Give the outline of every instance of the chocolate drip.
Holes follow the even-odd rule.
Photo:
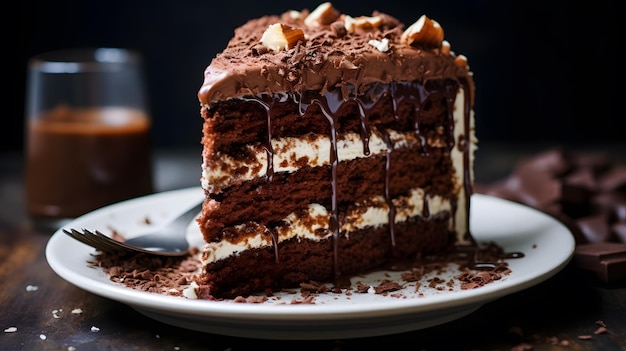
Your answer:
[[[361,137],[363,144],[363,151],[364,155],[369,156],[370,154],[369,143],[371,132],[370,134],[367,115],[362,104],[359,102],[358,106],[361,119]]]
[[[266,110],[267,122],[267,138],[264,146],[267,156],[267,167],[265,176],[267,181],[271,181],[273,177],[274,173],[273,161],[274,153],[273,147],[271,142],[272,138],[272,130],[271,126],[272,118],[272,107],[275,101],[276,101],[276,97],[271,97],[265,94],[263,94],[253,97],[244,97],[243,99],[246,101],[253,101],[258,103]]]
[[[414,111],[413,124],[414,134],[420,142],[421,152],[426,155],[428,154],[428,148],[425,136],[421,133],[420,126],[419,117],[422,107],[430,95],[421,84],[414,84],[407,83],[403,84],[395,84],[391,85],[394,110],[394,117],[398,120],[397,107],[404,102],[412,104],[414,107]],[[417,96],[414,94],[417,90]]]
[[[439,99],[444,96],[446,100],[448,117],[448,147],[451,151],[455,144],[454,135],[454,119],[453,108],[456,96],[457,84],[447,84],[442,88],[431,86],[429,90],[423,84],[409,83],[400,83],[393,82],[390,87],[394,117],[397,121],[399,118],[397,108],[403,103],[410,104],[414,107],[413,124],[413,132],[420,142],[422,152],[426,157],[429,152],[427,141],[421,130],[420,123],[420,115],[429,101]],[[424,195],[422,216],[426,218],[430,216],[428,201],[428,195],[426,192]],[[451,198],[453,213],[456,213],[456,199]],[[456,227],[454,215],[453,217],[453,226]],[[390,208],[393,204],[388,200]],[[465,119],[467,125],[469,119]],[[469,108],[469,104],[465,106]],[[469,112],[465,113],[469,116]]]
[[[338,94],[327,94],[323,96],[317,95],[318,96],[304,95],[301,101],[301,106],[313,104],[318,105],[328,121],[330,125],[330,132],[331,148],[330,153],[331,175],[331,187],[332,191],[331,200],[331,215],[329,221],[329,228],[333,236],[334,271],[336,277],[341,276],[339,261],[339,239],[340,229],[338,209],[337,178],[338,155],[337,146],[337,130],[339,123],[336,111],[341,107],[342,103]],[[302,113],[302,109],[299,111]]]
[[[393,203],[390,191],[390,185],[391,153],[394,147],[394,144],[389,135],[383,128],[380,131],[387,147],[387,151],[385,157],[385,182],[384,186],[385,190],[384,194],[386,202],[389,208],[388,215],[388,221],[392,251],[396,247],[395,228],[396,207]],[[361,134],[363,142],[365,155],[369,155],[369,137],[371,133],[369,129],[369,115],[373,106],[383,96],[388,94],[388,90],[384,90],[379,97],[376,93],[377,86],[375,86],[362,96],[370,98],[367,102],[362,98],[358,97],[354,98],[359,108],[361,123]],[[394,104],[394,119],[398,119],[395,113],[395,101]],[[377,98],[371,98],[376,95]]]
[[[339,242],[341,226],[339,220],[337,170],[339,161],[338,156],[337,136],[339,125],[339,117],[338,110],[346,103],[356,104],[360,120],[360,133],[363,144],[363,152],[366,156],[370,154],[369,144],[371,134],[369,117],[372,110],[378,101],[385,96],[391,96],[394,120],[399,121],[398,109],[401,104],[411,105],[413,109],[412,131],[420,143],[420,152],[427,156],[429,152],[426,137],[421,130],[420,117],[429,101],[445,98],[448,114],[447,138],[450,151],[455,146],[453,109],[458,84],[447,84],[426,87],[418,83],[401,83],[393,82],[389,85],[375,85],[361,96],[349,96],[345,98],[338,92],[327,92],[324,96],[310,90],[300,94],[278,95],[270,96],[265,93],[243,99],[259,103],[267,112],[267,139],[264,146],[268,160],[266,179],[272,181],[274,171],[273,164],[274,151],[271,143],[272,137],[272,108],[274,104],[290,97],[298,106],[298,113],[303,117],[310,105],[317,105],[329,123],[331,147],[330,153],[331,179],[331,205],[329,223],[329,228],[333,236],[333,254],[335,278],[342,276],[340,269]],[[389,208],[388,219],[390,238],[392,250],[396,247],[395,232],[395,224],[396,210],[390,189],[391,179],[391,154],[394,148],[394,143],[384,128],[380,128],[381,136],[386,144],[384,196]],[[468,81],[462,81],[465,94],[464,116],[465,130],[459,141],[459,150],[463,153],[466,205],[469,212],[469,198],[471,193],[469,149],[470,121],[470,98]],[[427,218],[431,216],[428,201],[429,195],[424,193],[422,217]],[[279,261],[277,236],[272,232],[272,239],[277,263]],[[453,213],[457,212],[457,200],[454,196],[450,200]]]
[[[357,102],[357,106],[359,110],[359,115],[361,123],[361,131],[360,135],[363,142],[363,150],[364,155],[369,156],[370,153],[369,146],[370,137],[371,133],[369,125],[369,116],[372,108],[375,104],[377,100],[375,99],[370,99],[368,102],[360,98],[353,98]]]
[[[280,97],[274,96],[270,96],[266,94],[259,94],[261,95],[250,97],[243,97],[242,99],[246,101],[252,101],[257,103],[263,107],[266,111],[267,138],[264,146],[267,156],[266,181],[271,182],[273,178],[274,172],[273,162],[274,154],[272,143],[272,107],[277,101],[281,101]],[[278,240],[277,236],[273,231],[269,230],[272,240],[275,256],[275,261],[276,263],[280,262],[278,247]]]
[[[423,199],[423,204],[422,215],[424,218],[428,218],[430,216],[429,203],[428,198],[429,198],[428,194],[425,193]]]
[[[446,86],[445,91],[446,100],[448,116],[448,124],[447,128],[448,136],[448,145],[449,151],[453,149],[455,145],[454,128],[454,104],[456,97],[456,90],[459,89],[455,86]],[[466,126],[464,135],[468,135],[467,130],[467,124]],[[464,117],[466,123],[468,122],[468,119]],[[467,110],[464,109],[464,116]],[[466,95],[465,98],[469,98]]]
[[[458,209],[458,201],[457,197],[453,197],[449,199],[452,213],[453,214],[457,213]],[[456,228],[456,216],[453,215],[451,218],[453,228]],[[469,217],[469,216],[470,215],[466,216]]]
[[[390,138],[388,134],[384,134],[384,139],[388,147],[385,157],[385,199],[387,204],[389,208],[388,217],[388,222],[390,234],[392,250],[396,247],[395,232],[395,226],[396,208],[393,203],[392,198],[390,192],[390,183],[391,179],[390,175],[391,163],[391,153],[393,149],[393,143]]]
[[[274,251],[275,258],[275,262],[278,263],[280,262],[279,256],[278,245],[278,238],[277,234],[273,231],[272,230],[268,230],[272,240]]]

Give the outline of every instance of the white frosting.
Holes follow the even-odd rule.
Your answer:
[[[460,139],[465,132],[464,119],[464,96],[463,89],[459,88],[453,109],[453,115],[455,127],[454,130],[454,137],[456,142],[455,146],[451,151],[451,156],[455,171],[456,177],[456,193],[458,194],[457,209],[455,216],[457,239],[458,244],[471,244],[464,236],[465,231],[467,230],[466,225],[469,214],[465,210],[467,205],[466,200],[466,188],[464,184],[464,157],[463,153],[458,147],[458,143]],[[471,156],[469,159],[469,175],[472,182],[474,178],[473,166],[474,154],[476,149],[477,141],[475,134],[474,117],[474,112],[470,110],[469,129],[470,133],[469,138],[469,145],[466,145],[468,152]]]
[[[301,138],[288,137],[272,139],[273,156],[272,161],[274,172],[294,172],[298,170],[297,164],[305,163],[313,167],[329,165],[332,145],[329,137],[324,135],[309,135]],[[210,191],[214,191],[219,188],[264,176],[267,170],[268,154],[262,145],[247,145],[248,150],[255,155],[255,159],[245,164],[227,155],[222,155],[219,167],[211,167],[205,162],[202,166],[202,178],[201,183],[203,188]],[[357,158],[368,157],[365,153],[364,144],[359,133],[347,133],[337,140],[337,156],[339,161],[352,160]],[[389,130],[388,133],[395,150],[419,142],[413,132],[401,133]],[[369,156],[388,152],[389,148],[378,131],[373,130],[368,144],[370,152]],[[239,169],[235,176],[229,171],[233,169]],[[247,172],[242,172],[241,166],[246,168]],[[442,141],[431,141],[437,143]]]
[[[283,221],[288,224],[278,229],[277,238],[278,242],[296,238],[300,240],[310,240],[317,241],[325,239],[333,235],[328,225],[331,214],[325,207],[319,204],[311,203],[308,207],[305,215],[300,216],[295,213],[288,215]],[[226,240],[204,244],[203,253],[203,264],[208,264],[249,249],[267,247],[273,245],[271,234],[266,234],[266,229],[262,224],[249,222],[235,227],[235,229],[251,233],[244,241],[234,243]],[[369,204],[365,209],[357,204],[354,210],[346,215],[341,225],[340,231],[348,236],[357,230],[369,227],[375,227],[389,223],[389,206],[383,197],[378,196],[365,202]],[[409,196],[392,199],[396,211],[395,222],[403,222],[409,218],[422,215],[424,200],[424,191],[420,189],[413,189]],[[431,216],[444,211],[451,211],[451,206],[448,200],[437,196],[427,199],[429,211]],[[311,227],[310,223],[317,223]]]

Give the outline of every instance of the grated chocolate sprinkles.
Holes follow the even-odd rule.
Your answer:
[[[272,291],[266,291],[261,295],[239,296],[233,299],[216,298],[207,293],[207,288],[197,284],[196,280],[202,272],[199,250],[195,248],[191,249],[188,255],[181,257],[162,257],[142,253],[132,254],[97,252],[88,264],[93,267],[102,269],[112,282],[129,288],[151,293],[213,301],[226,300],[238,303],[263,303],[271,300],[275,302],[294,304],[315,304],[315,297],[321,294],[342,294],[349,296],[354,293],[361,294],[367,293],[402,298],[407,298],[401,291],[408,286],[414,286],[414,292],[418,292],[420,297],[424,297],[423,289],[433,289],[439,291],[454,291],[456,286],[461,290],[475,289],[499,280],[512,273],[505,258],[515,258],[524,257],[521,253],[507,254],[495,243],[488,243],[484,246],[471,248],[465,247],[443,255],[419,257],[414,262],[404,265],[399,279],[388,278],[389,273],[374,286],[358,281],[350,286],[341,287],[314,281],[302,282],[299,287],[300,297],[295,297],[288,301],[281,301],[282,297],[274,295]],[[285,294],[297,294],[297,289],[283,289]],[[443,275],[453,273],[452,279]]]

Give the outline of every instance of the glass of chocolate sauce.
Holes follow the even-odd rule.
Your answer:
[[[147,103],[147,92],[144,83],[142,58],[136,51],[114,48],[64,50],[49,52],[31,58],[28,65],[26,120],[26,168],[25,181],[27,210],[37,227],[59,228],[63,222],[109,204],[153,192],[153,182],[150,133],[151,125]]]

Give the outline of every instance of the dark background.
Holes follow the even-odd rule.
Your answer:
[[[465,1],[457,0],[397,2],[388,1],[336,1],[332,5],[351,16],[369,15],[375,9],[395,16],[409,26],[423,14],[439,21],[454,52],[467,56],[476,81],[477,90],[476,111],[478,138],[483,142],[552,142],[579,143],[626,140],[622,135],[626,131],[623,112],[618,115],[617,104],[625,64],[618,61],[617,50],[623,43],[623,25],[617,22],[617,6],[614,2],[528,1]],[[201,134],[197,92],[203,81],[203,71],[210,61],[226,44],[234,29],[248,19],[266,14],[279,14],[290,9],[314,8],[322,1],[227,1],[213,2],[206,0],[148,1],[26,0],[19,3],[19,25],[5,33],[16,46],[12,66],[5,66],[4,93],[10,109],[0,120],[0,151],[21,150],[23,142],[24,99],[27,59],[33,55],[50,50],[75,47],[123,47],[137,50],[144,56],[153,118],[153,138],[157,147],[198,146]]]

